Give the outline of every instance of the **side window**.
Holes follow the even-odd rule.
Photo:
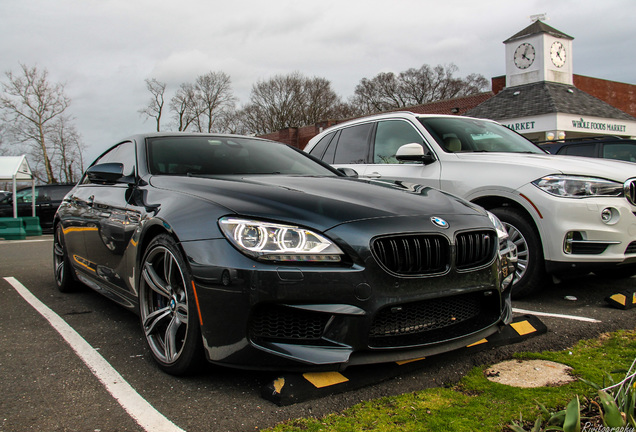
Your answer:
[[[333,164],[334,162],[334,158],[337,145],[341,131],[336,131],[334,137],[330,142],[322,158],[323,161],[329,164]]]
[[[70,186],[67,187],[63,186],[55,186],[57,187],[53,187],[49,188],[49,192],[50,200],[55,201],[62,201],[65,195],[70,191],[72,187]]]
[[[26,188],[19,191],[16,194],[16,202],[19,203],[31,203],[32,199],[31,188]],[[39,192],[39,188],[38,190],[37,186],[35,190],[36,202],[40,200],[38,198]]]
[[[328,134],[319,141],[314,147],[310,153],[313,156],[317,158],[322,159],[323,156],[327,147],[331,141],[335,134],[335,132],[331,132],[333,133]]]
[[[596,157],[596,144],[592,143],[590,144],[572,145],[566,147],[564,152],[560,153],[561,154],[571,155],[575,156]]]
[[[365,163],[367,159],[369,138],[371,132],[373,128],[373,123],[368,123],[360,125],[354,126],[342,130],[339,137],[335,153],[334,160],[334,164],[358,164]]]
[[[632,162],[636,162],[636,145],[623,143],[616,144],[605,144],[603,151],[603,157],[606,158],[614,159]]]
[[[405,121],[382,121],[378,123],[375,135],[374,154],[374,163],[379,164],[396,164],[401,162],[397,160],[395,156],[398,150],[402,145],[414,143],[423,144],[423,139],[414,127]]]
[[[51,187],[37,188],[36,186],[36,202],[50,202],[52,199],[50,195],[51,195]]]

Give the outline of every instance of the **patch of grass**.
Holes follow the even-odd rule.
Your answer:
[[[578,381],[559,387],[517,388],[489,381],[483,374],[485,367],[475,367],[452,388],[437,388],[360,403],[340,413],[326,416],[322,418],[296,419],[278,425],[270,430],[274,432],[307,432],[329,431],[342,432],[375,431],[379,432],[400,431],[488,432],[509,430],[506,426],[521,416],[525,419],[535,419],[539,413],[537,401],[553,412],[564,407],[575,395],[590,396],[596,392],[588,385]],[[575,376],[601,384],[605,372],[629,368],[636,355],[636,330],[622,330],[593,339],[580,341],[571,349],[557,352],[525,353],[516,354],[517,359],[540,359],[563,363],[573,368]]]

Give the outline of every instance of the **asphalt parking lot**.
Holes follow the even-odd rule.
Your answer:
[[[339,375],[308,376],[234,370],[209,365],[196,376],[178,379],[161,372],[154,364],[145,346],[136,316],[89,289],[70,294],[58,293],[52,274],[52,240],[49,235],[15,243],[0,240],[0,431],[252,431],[273,426],[282,421],[299,417],[318,416],[339,411],[360,401],[453,383],[474,366],[490,364],[509,358],[516,351],[536,351],[567,348],[579,340],[617,329],[636,328],[636,308],[625,310],[610,307],[604,299],[613,294],[636,289],[636,279],[604,280],[592,275],[564,282],[534,297],[514,303],[517,319],[530,315],[546,326],[545,333],[530,334],[507,345],[485,344],[478,350],[465,350],[433,357],[409,364],[351,368]],[[271,389],[280,390],[287,400],[263,397]],[[35,309],[42,306],[48,309],[47,318]],[[285,393],[293,385],[296,400]]]

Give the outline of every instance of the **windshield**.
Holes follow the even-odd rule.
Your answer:
[[[152,174],[169,175],[212,175],[279,174],[305,176],[337,176],[334,172],[311,159],[302,153],[283,144],[269,141],[237,137],[184,136],[182,137],[168,137],[148,138],[147,143],[149,170]]]
[[[419,120],[428,131],[446,152],[458,153],[463,152],[495,152],[518,153],[532,153],[545,154],[545,152],[534,144],[506,127],[496,123],[476,119],[461,117],[433,117],[431,118],[419,118]]]

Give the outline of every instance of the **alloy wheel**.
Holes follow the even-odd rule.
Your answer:
[[[173,252],[163,245],[157,245],[146,255],[142,268],[142,286],[140,292],[140,309],[142,325],[149,345],[154,355],[160,363],[171,365],[178,360],[186,344],[189,322],[187,286],[183,271]]]

